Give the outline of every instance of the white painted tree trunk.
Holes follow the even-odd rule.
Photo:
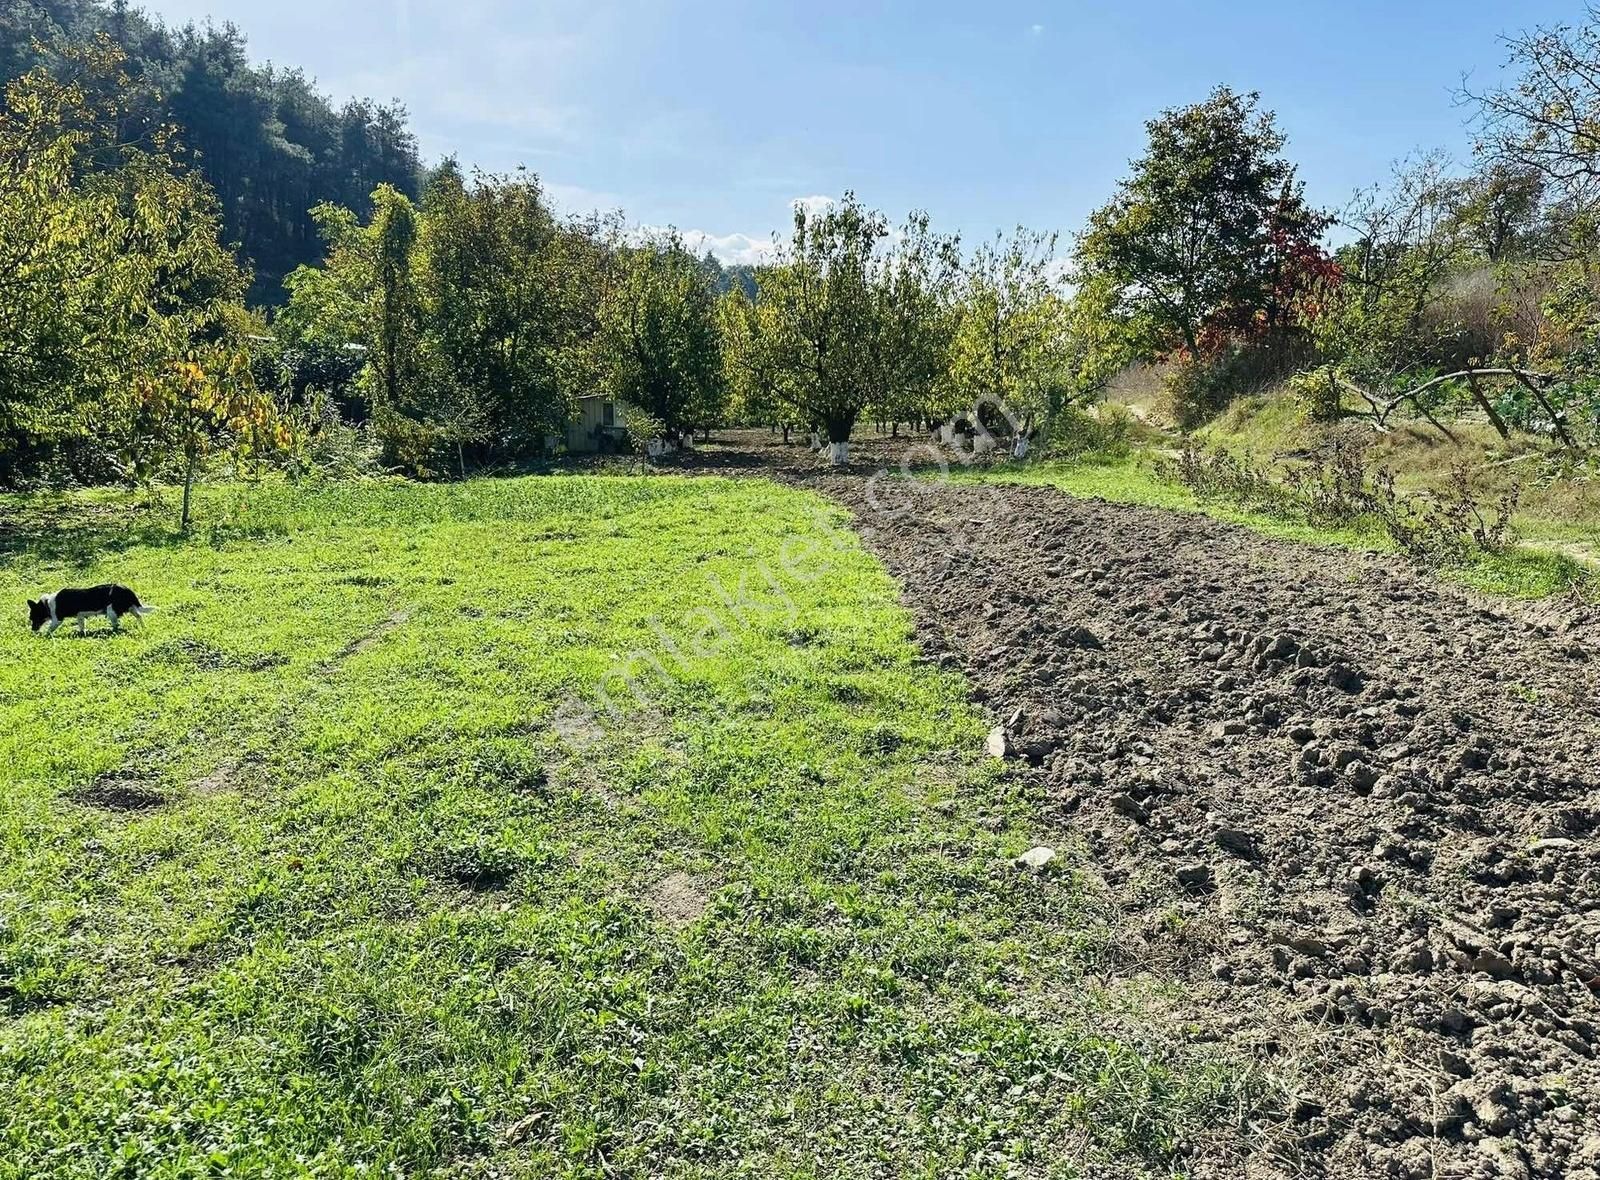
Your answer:
[[[849,451],[850,443],[846,442],[836,442],[828,444],[828,455],[830,463],[834,465],[844,465],[849,463]]]

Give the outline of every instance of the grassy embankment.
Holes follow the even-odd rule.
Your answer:
[[[1074,495],[1210,515],[1282,539],[1363,551],[1393,552],[1395,545],[1376,521],[1334,529],[1212,498],[1200,499],[1183,484],[1163,478],[1158,469],[1161,454],[1180,444],[1176,437],[1136,424],[1134,445],[1113,453],[962,472],[961,477],[1050,485]],[[1586,480],[1524,478],[1521,502],[1514,521],[1517,544],[1501,552],[1479,552],[1470,562],[1438,569],[1439,576],[1484,592],[1521,598],[1539,598],[1574,591],[1595,597],[1600,573],[1600,485]],[[1489,504],[1517,478],[1533,474],[1550,448],[1530,440],[1507,445],[1486,425],[1452,425],[1461,445],[1453,445],[1425,425],[1402,424],[1389,433],[1374,435],[1367,461],[1396,471],[1401,492],[1416,494],[1444,486],[1455,464],[1467,465],[1482,496]],[[1244,398],[1195,436],[1200,443],[1262,464],[1313,444],[1317,433],[1287,395]]]
[[[1115,933],[1088,883],[1070,870],[1034,876],[1008,862],[1038,837],[1036,807],[980,755],[983,726],[957,677],[917,661],[893,583],[820,500],[772,485],[711,480],[556,477],[431,486],[379,484],[210,491],[194,540],[109,495],[0,500],[0,598],[12,612],[0,648],[0,1176],[710,1175],[1106,1174],[1107,1167],[1167,1174],[1171,1151],[1245,1101],[1238,1075],[1152,1035],[1095,981]],[[102,580],[128,582],[162,612],[116,636],[37,638],[25,628],[23,599],[43,589]],[[618,663],[631,666],[643,699],[620,686]]]

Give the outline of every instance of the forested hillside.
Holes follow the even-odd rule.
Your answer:
[[[61,50],[106,35],[126,54],[125,70],[133,82],[122,121],[125,134],[150,124],[176,123],[195,162],[220,201],[224,240],[235,244],[255,275],[248,297],[252,304],[276,304],[283,298],[282,279],[297,266],[318,260],[322,245],[310,209],[324,200],[367,214],[374,189],[382,183],[415,197],[422,167],[403,105],[354,98],[337,107],[300,69],[252,64],[244,34],[234,26],[169,28],[120,0],[10,0],[0,6],[0,83],[16,78],[38,65],[62,68]]]

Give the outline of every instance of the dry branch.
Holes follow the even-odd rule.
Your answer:
[[[1360,396],[1372,409],[1372,416],[1377,426],[1386,430],[1388,417],[1401,405],[1409,401],[1415,409],[1454,444],[1459,445],[1457,437],[1431,413],[1422,399],[1423,394],[1446,383],[1465,379],[1474,398],[1503,438],[1510,439],[1509,428],[1482,391],[1478,381],[1479,377],[1511,377],[1527,388],[1550,420],[1556,434],[1566,449],[1576,452],[1577,447],[1560,415],[1550,403],[1539,383],[1552,380],[1547,374],[1511,367],[1469,368],[1438,376],[1386,399],[1378,397],[1347,378],[1333,374],[1332,379],[1340,386]]]

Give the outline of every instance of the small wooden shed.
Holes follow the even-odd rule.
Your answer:
[[[606,394],[595,394],[578,398],[575,403],[576,415],[566,428],[566,447],[570,453],[612,453],[620,450],[626,431],[625,404]]]

